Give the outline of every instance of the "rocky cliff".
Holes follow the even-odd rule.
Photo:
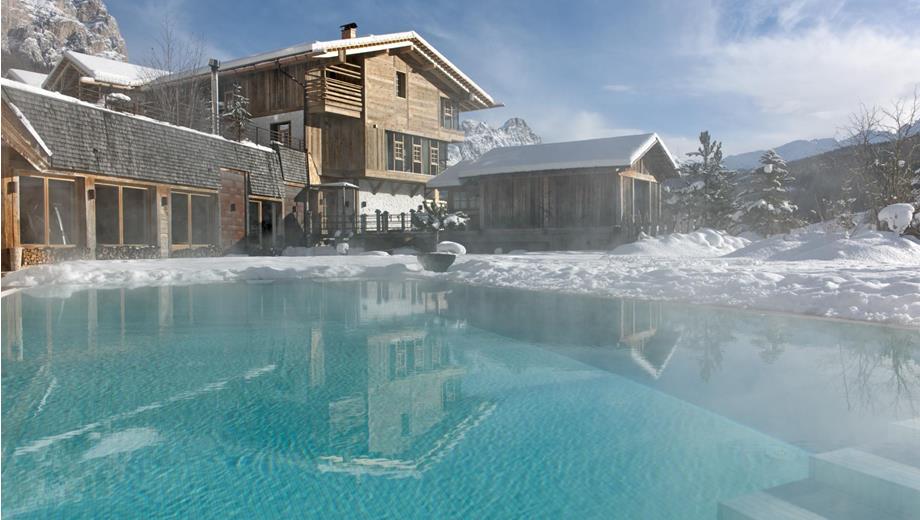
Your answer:
[[[35,71],[48,72],[66,49],[123,61],[127,58],[126,46],[115,19],[108,12],[103,0],[2,0],[2,67],[4,72],[11,67]]]
[[[511,118],[498,128],[494,128],[483,122],[468,120],[462,121],[461,126],[465,134],[465,142],[458,144],[450,145],[448,152],[448,165],[452,165],[462,160],[472,160],[477,158],[493,148],[542,143],[541,139],[527,124],[522,118]]]

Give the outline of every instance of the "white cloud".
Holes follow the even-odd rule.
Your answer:
[[[559,142],[644,133],[643,129],[617,127],[606,120],[602,114],[586,110],[556,108],[533,116],[528,121],[537,133],[546,142]]]
[[[825,136],[841,126],[859,103],[884,104],[909,93],[920,79],[920,37],[903,35],[866,27],[856,27],[836,32],[823,23],[810,30],[744,39],[713,49],[705,65],[698,72],[695,84],[703,92],[741,95],[752,99],[764,117],[764,130],[797,137]]]
[[[610,92],[616,92],[618,93],[629,92],[633,90],[633,86],[622,84],[607,84],[602,87],[602,90]]]

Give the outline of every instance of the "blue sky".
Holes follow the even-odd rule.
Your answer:
[[[655,131],[662,135],[675,153],[691,152],[698,131],[709,129],[730,154],[778,145],[793,139],[841,136],[848,116],[860,103],[883,104],[910,93],[920,81],[920,0],[878,1],[809,0],[747,1],[488,1],[438,2],[434,0],[342,1],[264,0],[258,2],[223,0],[106,0],[111,13],[118,19],[132,61],[144,64],[167,13],[185,37],[203,40],[208,54],[225,60],[307,41],[337,39],[339,25],[353,20],[359,24],[359,35],[416,30],[507,107],[465,114],[466,118],[499,123],[512,116],[523,117],[547,142]]]

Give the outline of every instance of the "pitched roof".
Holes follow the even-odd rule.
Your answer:
[[[21,82],[31,86],[40,87],[48,75],[43,73],[34,72],[21,69],[15,69],[11,68],[6,73],[5,77],[12,80]]]
[[[446,169],[445,171],[428,181],[427,186],[434,188],[444,188],[460,185],[463,179],[488,175],[553,170],[562,170],[605,167],[628,167],[659,143],[667,157],[668,167],[676,170],[676,164],[661,139],[654,133],[641,134],[577,141],[494,148],[473,161],[465,161]]]
[[[229,168],[250,172],[250,191],[255,195],[280,198],[283,194],[282,161],[276,151],[268,148],[235,141],[139,116],[113,111],[54,92],[47,91],[4,79],[0,81],[3,99],[19,111],[50,151],[51,168],[78,171],[124,178],[195,187],[217,189],[220,181],[219,168]],[[290,149],[286,153],[285,163],[295,163],[298,155],[305,166],[304,154]]]
[[[417,33],[413,31],[402,32],[300,44],[280,49],[222,62],[219,69],[224,72],[268,62],[301,56],[308,58],[335,58],[340,50],[350,55],[402,48],[410,49],[416,52],[420,58],[430,65],[431,69],[470,95],[471,101],[477,108],[488,108],[500,106],[491,96]],[[195,76],[209,72],[209,67],[202,67],[189,74]],[[186,74],[178,74],[173,78],[183,78]]]
[[[69,63],[76,67],[86,77],[92,78],[94,81],[126,87],[137,87],[166,74],[166,71],[134,64],[76,52],[66,49],[61,59],[48,76],[44,84],[54,80],[64,66]]]

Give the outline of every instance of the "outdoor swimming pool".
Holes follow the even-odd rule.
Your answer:
[[[418,281],[244,284],[77,291],[64,297],[19,293],[3,298],[2,431],[2,512],[4,517],[130,518],[189,517],[487,518],[492,517],[715,518],[719,502],[808,477],[811,454],[873,442],[886,435],[891,423],[920,415],[920,345],[918,331],[699,307],[450,286]]]

